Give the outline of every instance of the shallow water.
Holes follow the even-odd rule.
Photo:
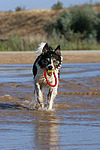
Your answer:
[[[0,150],[9,150],[13,149],[20,150],[24,149],[27,150],[37,150],[41,149],[46,150],[56,149],[67,150],[85,150],[83,149],[91,150],[100,149],[100,135],[99,131],[100,127],[100,64],[96,63],[96,64],[91,63],[89,64],[63,64],[61,71],[59,87],[57,96],[54,103],[54,107],[52,111],[40,110],[35,110],[31,109],[34,102],[33,88],[33,83],[32,70],[31,72],[32,65],[4,65],[0,66]]]

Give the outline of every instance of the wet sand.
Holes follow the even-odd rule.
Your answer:
[[[62,51],[63,61],[63,63],[100,63],[100,53],[99,49],[97,52],[96,50],[92,51],[88,51],[84,50],[86,51]],[[37,57],[37,53],[35,52],[0,52],[0,65],[7,64],[32,64],[36,58]]]

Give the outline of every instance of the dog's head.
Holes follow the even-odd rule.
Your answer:
[[[58,45],[56,49],[54,49],[50,46],[49,46],[47,42],[43,47],[42,50],[42,52],[39,58],[38,62],[40,67],[48,70],[52,70],[59,69],[61,67],[62,59],[60,47],[60,45]]]

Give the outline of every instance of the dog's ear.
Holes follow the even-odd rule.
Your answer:
[[[45,53],[48,51],[54,50],[53,49],[50,45],[49,46],[47,42],[43,48],[42,52]]]
[[[57,55],[61,55],[60,45],[59,44],[55,50],[55,52]]]

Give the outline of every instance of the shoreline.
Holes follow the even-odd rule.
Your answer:
[[[63,61],[63,63],[100,63],[100,50],[85,50],[81,51],[62,51]],[[4,65],[17,64],[33,64],[33,63],[37,57],[39,55],[34,51],[20,51],[16,52],[12,51],[14,52],[0,52],[0,65]]]

